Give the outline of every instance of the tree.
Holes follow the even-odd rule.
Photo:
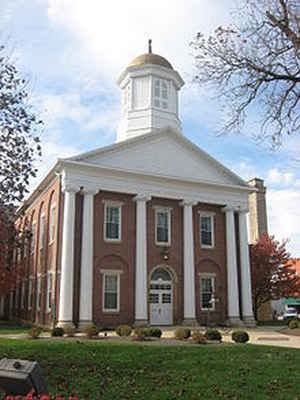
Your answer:
[[[239,8],[235,10],[234,17],[236,23],[228,27],[218,27],[212,36],[206,37],[200,32],[190,44],[194,51],[196,72],[195,81],[204,85],[208,84],[214,88],[228,113],[221,131],[235,131],[240,132],[244,124],[246,116],[250,113],[257,115],[261,130],[257,138],[270,140],[272,148],[276,148],[281,144],[283,136],[299,132],[300,124],[300,36],[299,0],[241,0]]]
[[[300,279],[295,273],[294,262],[290,260],[290,255],[286,249],[287,240],[283,240],[281,243],[272,236],[265,234],[260,237],[256,244],[250,246],[251,273],[252,281],[252,289],[253,309],[255,318],[257,319],[257,313],[260,307],[265,303],[271,300],[276,300],[285,297],[290,297],[300,292]]]
[[[16,269],[12,268],[13,254],[24,246],[24,234],[28,235],[28,231],[16,227],[16,209],[28,191],[29,179],[36,176],[37,171],[34,165],[36,160],[41,154],[40,140],[38,136],[38,129],[42,123],[33,111],[29,101],[28,81],[23,78],[9,57],[4,46],[0,46],[0,278],[0,294],[10,289],[11,285],[17,282],[16,275]]]

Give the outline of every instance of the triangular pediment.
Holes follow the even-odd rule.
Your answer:
[[[182,179],[191,179],[218,184],[244,186],[248,186],[243,180],[236,175],[180,134],[170,129],[165,130],[144,135],[128,140],[87,153],[82,154],[68,159],[73,161],[87,164],[96,165],[108,168],[121,169],[138,173],[150,174]]]

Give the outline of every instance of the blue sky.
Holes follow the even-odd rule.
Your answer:
[[[1,0],[0,7],[1,39],[9,47],[17,64],[30,80],[32,100],[46,124],[42,135],[43,149],[43,159],[39,166],[39,181],[54,163],[57,157],[65,157],[106,145],[114,142],[120,114],[120,92],[115,83],[119,75],[137,55],[147,52],[147,38],[152,38],[154,52],[166,57],[186,82],[180,97],[180,113],[184,135],[246,180],[256,176],[264,179],[267,186],[267,201],[270,233],[278,239],[290,238],[288,247],[293,256],[300,257],[300,161],[295,161],[300,152],[300,136],[288,138],[281,149],[275,153],[269,152],[267,144],[256,144],[251,137],[256,129],[252,119],[246,124],[244,135],[230,134],[220,137],[215,135],[222,117],[218,101],[209,97],[207,91],[192,84],[193,64],[189,43],[198,31],[209,33],[216,27],[231,22],[230,10],[234,4],[234,0],[186,0],[168,1],[154,0],[150,2],[141,0],[103,2],[98,0]]]

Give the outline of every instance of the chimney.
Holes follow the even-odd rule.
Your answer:
[[[249,220],[250,242],[251,244],[256,242],[263,233],[268,233],[267,217],[266,204],[266,188],[262,179],[254,178],[248,182],[249,185],[255,187],[258,191],[252,192],[249,196]]]

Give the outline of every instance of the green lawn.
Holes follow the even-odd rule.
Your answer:
[[[188,399],[297,399],[300,392],[300,354],[299,350],[263,346],[245,345],[206,345],[199,347],[194,345],[188,346],[147,346],[135,344],[114,344],[91,340],[74,340],[54,341],[41,339],[37,340],[17,340],[0,339],[0,359],[4,357],[37,360],[42,368],[51,394],[67,395],[76,394],[82,399],[175,399],[179,398]]]
[[[4,321],[0,321],[0,335],[5,334],[11,334],[26,333],[31,329],[29,328],[31,327],[18,324],[16,322]]]

